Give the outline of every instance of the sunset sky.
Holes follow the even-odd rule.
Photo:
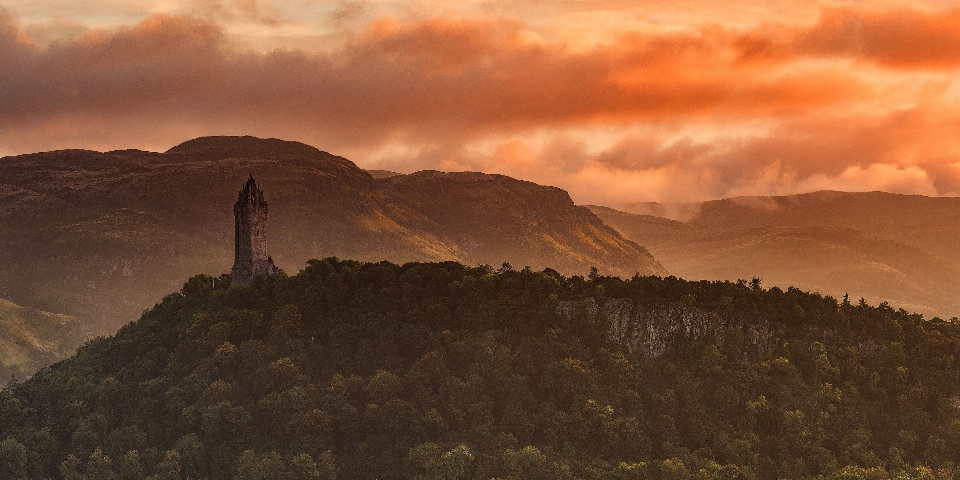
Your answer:
[[[66,148],[165,150],[185,140],[204,135],[250,135],[298,140],[353,160],[362,167],[408,172],[424,169],[499,173],[567,189],[577,202],[617,206],[638,201],[694,201],[741,195],[780,195],[827,189],[960,196],[960,8],[951,2],[704,0],[375,1],[185,0],[0,0],[0,156]]]

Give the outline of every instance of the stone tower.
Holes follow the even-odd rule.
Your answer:
[[[235,262],[232,269],[232,284],[249,285],[255,276],[275,274],[278,268],[274,265],[272,258],[267,255],[265,230],[268,208],[263,196],[263,192],[251,175],[240,192],[237,202],[234,206],[235,224]]]

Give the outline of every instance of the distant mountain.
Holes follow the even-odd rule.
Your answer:
[[[384,170],[368,169],[364,170],[373,177],[379,179],[392,177],[402,175],[402,174],[395,172]]]
[[[161,153],[127,150],[105,152],[66,150],[0,158],[0,237],[0,295],[24,305],[76,315],[91,321],[104,333],[137,317],[141,312],[195,273],[228,273],[233,261],[233,204],[245,178],[252,173],[264,189],[269,209],[267,247],[279,267],[295,274],[307,259],[331,256],[370,261],[389,260],[395,262],[453,260],[470,265],[511,263],[516,267],[555,268],[567,274],[586,274],[592,265],[609,275],[662,274],[666,272],[643,247],[626,239],[585,208],[576,206],[565,191],[497,175],[429,172],[369,175],[350,161],[297,142],[249,137],[205,137],[186,142]]]
[[[22,380],[26,375],[35,371],[39,368],[57,361],[73,352],[89,336],[89,332],[85,332],[81,323],[75,318],[21,307],[6,300],[0,299],[0,382],[6,382],[14,376]]]
[[[885,301],[895,306],[927,315],[947,318],[960,315],[960,263],[956,260],[960,247],[960,199],[901,195],[877,192],[855,193],[823,191],[809,194],[777,197],[741,197],[700,203],[672,204],[645,203],[627,206],[631,213],[600,207],[589,207],[593,212],[628,238],[646,246],[671,273],[684,278],[733,280],[760,277],[767,286],[795,287],[840,297],[846,293],[855,301],[862,297],[874,304]]]

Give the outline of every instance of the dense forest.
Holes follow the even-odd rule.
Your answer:
[[[197,276],[113,336],[90,341],[73,356],[0,391],[0,477],[4,479],[422,479],[951,478],[960,462],[960,399],[957,395],[960,321],[931,320],[883,305],[876,307],[789,289],[763,289],[759,282],[691,282],[669,277],[565,277],[552,270],[470,267],[455,263],[363,263],[333,259],[313,260],[297,275],[260,278],[251,287],[230,285],[230,277]],[[673,305],[723,312],[744,322],[769,324],[773,347],[762,354],[741,344],[676,334],[664,354],[651,358],[608,339],[605,325],[557,313],[560,303],[627,297],[642,307]]]

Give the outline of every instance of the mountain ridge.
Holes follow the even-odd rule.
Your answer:
[[[883,192],[848,192],[823,191],[789,196],[745,197],[681,204],[636,203],[629,209],[646,215],[593,206],[588,208],[623,235],[647,246],[671,273],[685,278],[730,279],[757,277],[782,288],[794,286],[838,297],[848,294],[855,299],[862,297],[873,304],[885,302],[930,316],[954,317],[960,315],[960,267],[955,254],[960,250],[960,198],[891,194]]]
[[[0,220],[17,227],[0,232],[0,259],[7,267],[0,271],[0,295],[40,309],[62,311],[87,318],[107,332],[132,319],[163,294],[198,272],[225,272],[232,265],[233,223],[231,207],[242,182],[252,173],[264,188],[269,208],[267,247],[278,266],[294,273],[306,258],[334,256],[369,261],[389,260],[397,262],[454,260],[468,264],[512,264],[537,268],[552,267],[569,274],[586,274],[593,265],[605,273],[622,275],[667,273],[645,249],[606,227],[593,213],[576,206],[565,191],[505,177],[472,172],[428,172],[375,178],[348,160],[301,143],[251,137],[200,137],[176,145],[166,152],[63,150],[0,158]]]

